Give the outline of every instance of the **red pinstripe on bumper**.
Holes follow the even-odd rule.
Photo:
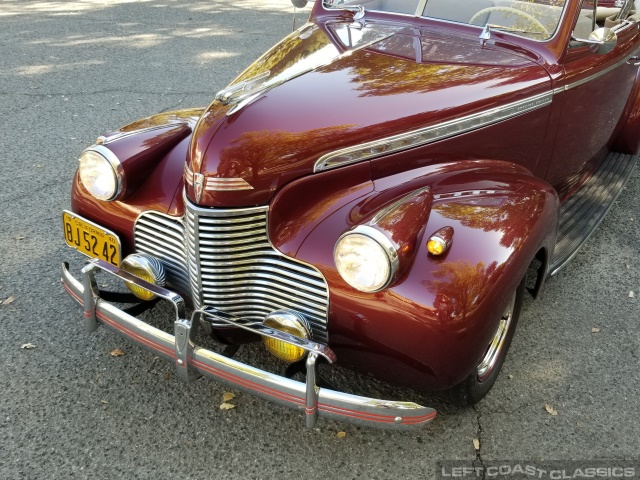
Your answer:
[[[144,347],[151,350],[157,355],[173,362],[182,370],[186,368],[193,373],[208,377],[282,405],[299,410],[304,413],[373,427],[405,430],[422,427],[435,418],[437,412],[433,409],[408,402],[388,401],[358,396],[321,388],[317,389],[317,407],[310,406],[306,403],[308,390],[305,384],[258,369],[197,346],[192,346],[185,357],[187,365],[182,365],[176,352],[176,337],[139,320],[98,297],[94,291],[95,310],[85,307],[85,318],[92,318],[94,313],[98,322]],[[69,273],[65,264],[62,273],[62,283],[67,291],[79,304],[84,305],[84,286]],[[113,273],[113,267],[104,266],[107,273]],[[174,293],[166,291],[168,299],[176,297]],[[97,268],[102,268],[99,261],[94,261]]]

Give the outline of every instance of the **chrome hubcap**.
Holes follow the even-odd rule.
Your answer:
[[[512,322],[516,299],[516,294],[514,293],[505,312],[500,321],[494,336],[481,363],[477,366],[477,377],[480,382],[484,381],[493,371],[504,346],[504,342]]]

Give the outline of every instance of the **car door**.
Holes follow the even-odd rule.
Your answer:
[[[593,170],[606,152],[615,129],[623,113],[638,71],[638,59],[634,57],[640,47],[640,37],[637,23],[628,23],[616,27],[617,43],[613,50],[605,54],[598,54],[598,46],[574,41],[569,42],[563,63],[563,73],[554,85],[554,101],[561,104],[560,120],[554,149],[547,173],[546,178],[558,191],[561,197],[571,193]]]

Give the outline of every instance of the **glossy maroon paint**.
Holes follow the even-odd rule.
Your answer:
[[[530,59],[508,50],[490,47],[481,48],[477,39],[420,31],[418,37],[423,48],[418,52],[414,49],[416,32],[400,28],[394,36],[343,58],[336,58],[339,48],[321,56],[333,60],[330,64],[294,78],[268,91],[257,100],[230,116],[223,115],[228,109],[214,102],[196,128],[190,154],[190,168],[209,177],[241,177],[254,188],[239,195],[235,192],[207,192],[199,203],[208,206],[247,206],[267,203],[276,191],[291,180],[312,173],[315,162],[321,155],[337,149],[430,125],[536,94],[549,89],[550,79],[545,70]],[[257,75],[268,69],[272,76],[288,76],[301,60],[296,57],[301,52],[311,59],[338,41],[330,28],[317,28],[307,38],[299,39],[297,32],[284,40],[272,54],[278,58],[274,63],[268,55],[238,78],[238,82]],[[543,142],[545,130],[536,128],[536,123],[544,126],[545,111],[534,114],[540,121],[530,118],[525,153]],[[513,158],[513,148],[502,145],[493,148],[507,149]],[[193,191],[189,187],[186,194],[195,202]],[[282,105],[292,105],[283,115]],[[526,163],[536,162],[532,157]]]
[[[318,267],[328,280],[331,294],[330,339],[342,363],[373,373],[383,379],[417,387],[441,388],[460,380],[477,364],[500,317],[498,313],[508,299],[505,294],[515,288],[531,260],[539,250],[551,251],[554,242],[557,213],[557,197],[554,190],[522,167],[509,162],[476,160],[448,162],[421,168],[375,181],[371,190],[366,182],[357,183],[360,195],[348,202],[319,201],[323,206],[317,225],[300,246],[294,256]],[[369,223],[372,214],[389,204],[390,199],[402,197],[427,185],[435,200],[427,223],[423,224],[419,215],[404,217],[397,230],[405,239],[396,237],[397,244],[411,243],[415,245],[413,266],[389,288],[373,294],[359,293],[342,280],[333,263],[333,243],[326,238],[335,238],[356,225]],[[295,181],[283,190],[272,204],[272,212],[286,210],[290,192],[305,191],[310,198],[321,198],[320,178],[332,171]],[[426,249],[427,235],[445,226],[453,226],[455,233],[451,249],[441,258],[430,257]],[[461,289],[478,287],[474,300],[455,298],[455,282],[462,283]],[[315,214],[313,203],[297,206],[295,216],[306,218]],[[291,253],[292,245],[281,235],[271,236],[275,246],[286,245]],[[350,171],[361,165],[344,168],[343,177],[351,177]],[[461,198],[452,195],[460,192],[469,194]],[[497,193],[471,194],[481,190]]]
[[[185,128],[192,129],[203,109],[191,109],[181,111],[169,112],[137,121],[105,136],[113,140],[105,145],[115,153],[124,164],[141,162],[145,169],[141,171],[137,189],[130,188],[126,199],[112,202],[103,202],[96,199],[88,193],[76,175],[72,184],[71,203],[72,210],[112,230],[119,235],[123,245],[125,255],[133,251],[133,223],[140,213],[147,210],[153,210],[173,215],[181,215],[183,211],[181,196],[183,182],[182,177],[190,139],[188,132],[181,133]],[[172,125],[168,128],[155,130],[151,132],[115,139],[119,135],[157,127],[163,125]],[[143,153],[141,146],[146,146],[159,155],[154,158]],[[171,150],[166,151],[168,144]]]
[[[433,194],[430,187],[425,186],[421,189],[395,199],[392,199],[390,205],[376,209],[375,213],[364,225],[376,230],[381,233],[390,241],[398,255],[398,268],[390,281],[393,285],[412,265],[418,249],[418,244],[423,235],[433,204]],[[362,215],[362,210],[369,210],[370,206],[366,202],[359,205],[358,211],[352,212],[352,217],[356,218]],[[380,196],[376,196],[373,203],[377,203]],[[393,188],[387,192],[393,192]]]
[[[554,152],[545,179],[557,189],[562,197],[575,185],[568,173],[583,172],[588,173],[595,168],[603,148],[611,143],[613,133],[621,118],[626,105],[638,71],[637,67],[623,61],[622,64],[600,77],[561,93],[554,95],[554,102],[562,110],[559,120]],[[588,47],[572,48],[565,58],[565,76],[554,84],[554,88],[563,87],[580,81],[592,75],[595,70],[613,67],[638,48],[638,28],[625,28],[618,36],[618,47],[607,55],[594,55]],[[580,131],[589,131],[588,135],[575,133]],[[611,95],[612,88],[617,94]]]
[[[550,41],[540,42],[499,32],[492,33],[492,40],[481,47],[478,27],[372,12],[367,14],[368,24],[394,35],[348,56],[339,30],[352,20],[348,13],[327,10],[317,1],[312,13],[310,31],[289,36],[239,76],[236,83],[269,70],[272,77],[291,77],[237,112],[215,100],[196,122],[196,115],[176,112],[174,121],[186,122],[194,132],[157,157],[156,166],[126,201],[104,203],[91,198],[76,179],[72,199],[73,210],[117,232],[124,241],[125,254],[132,249],[132,223],[143,210],[154,210],[177,216],[183,215],[183,169],[186,162],[193,171],[214,178],[244,178],[254,190],[207,192],[198,203],[215,208],[270,204],[269,233],[272,244],[285,254],[316,266],[326,276],[330,291],[329,338],[341,364],[374,374],[388,381],[426,389],[446,388],[465,378],[479,363],[507,302],[536,254],[547,260],[554,248],[560,193],[564,199],[592,172],[607,145],[635,154],[639,148],[640,100],[636,66],[617,64],[640,46],[637,27],[621,34],[616,50],[601,57],[588,47],[569,47],[570,36],[579,13],[579,1],[569,1],[559,28]],[[324,153],[492,108],[556,89],[551,104],[499,123],[421,147],[329,171],[313,173],[315,161]],[[370,224],[376,213],[424,187],[429,190],[375,226],[404,251],[400,273],[387,289],[369,295],[355,290],[342,280],[333,263],[333,248],[340,235],[358,225]],[[445,226],[455,229],[450,250],[438,258],[426,251],[427,236]],[[570,85],[615,64],[618,68],[592,81],[564,91]],[[325,58],[325,65],[304,73],[301,58]],[[123,157],[133,156],[136,150],[121,143]],[[186,195],[195,202],[194,192],[187,184]]]
[[[613,135],[614,139],[612,145],[612,149],[624,153],[635,154],[640,148],[640,137],[637,133],[640,129],[640,71],[637,71],[636,77],[629,101],[625,111],[622,116],[619,127],[619,133]]]
[[[311,232],[324,220],[340,208],[374,191],[374,185],[371,179],[370,166],[367,161],[351,166],[347,170],[339,169],[305,177],[289,184],[280,190],[271,204],[269,220],[269,236],[273,244],[278,250],[291,257],[295,257],[301,245]]]
[[[187,123],[168,125],[142,131],[138,134],[119,138],[114,136],[114,140],[104,140],[101,144],[110,150],[120,159],[123,172],[124,186],[118,199],[125,199],[137,191],[141,184],[145,182],[149,172],[153,170],[159,160],[177,144],[191,134],[191,129]]]

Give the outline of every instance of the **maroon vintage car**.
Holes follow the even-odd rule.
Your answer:
[[[64,264],[62,281],[69,294],[82,305],[89,332],[103,324],[174,363],[179,377],[186,382],[203,375],[304,412],[307,426],[313,426],[319,416],[387,428],[405,429],[423,426],[435,417],[435,409],[408,402],[365,398],[323,386],[316,375],[319,363],[337,364],[421,391],[442,391],[454,404],[472,405],[492,387],[504,361],[527,288],[535,297],[546,279],[564,266],[599,224],[632,172],[640,144],[639,25],[632,0],[603,7],[584,0],[325,0],[314,3],[309,21],[256,61],[205,108],[165,113],[138,121],[103,136],[82,153],[72,191],[71,210],[62,213],[66,243],[91,258],[78,281]],[[231,359],[234,346],[261,339],[270,353],[306,374],[306,383]],[[136,318],[160,299],[173,303],[176,318],[170,333],[152,325],[156,310]],[[120,278],[132,293],[100,291],[95,272]],[[220,353],[194,344],[197,328],[229,347]]]

